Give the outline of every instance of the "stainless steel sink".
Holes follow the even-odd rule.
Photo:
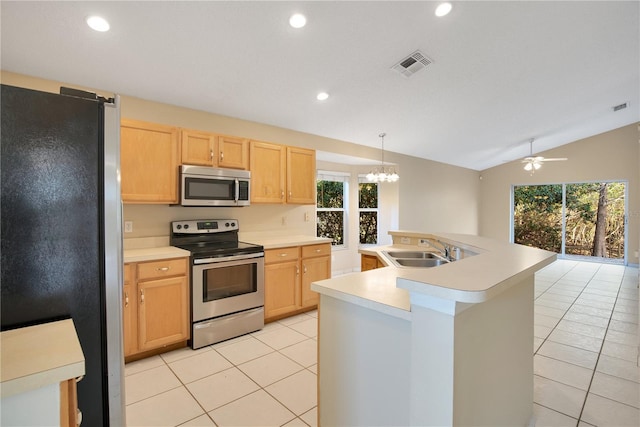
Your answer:
[[[435,253],[427,251],[385,251],[382,253],[388,257],[392,263],[399,267],[425,268],[438,266],[449,262],[447,259]]]
[[[448,261],[442,259],[436,258],[428,258],[418,259],[420,258],[404,259],[399,258],[394,260],[395,262],[404,267],[433,267],[448,263]]]
[[[393,258],[401,258],[405,259],[410,258],[418,258],[429,259],[438,258],[440,257],[432,252],[420,251],[391,251],[389,252],[385,252],[387,255]]]

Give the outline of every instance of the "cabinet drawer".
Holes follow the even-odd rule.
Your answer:
[[[180,258],[176,259],[171,259],[148,262],[144,262],[138,263],[138,281],[182,275],[186,275],[187,271],[187,258]]]
[[[285,247],[287,248],[270,249],[265,251],[265,263],[274,263],[288,261],[297,260],[299,256],[299,251],[298,247]]]
[[[302,258],[306,258],[320,256],[325,256],[331,254],[331,246],[330,242],[325,244],[309,245],[302,247]]]
[[[134,280],[134,264],[125,264],[124,266],[124,270],[123,275],[124,285],[130,285]]]

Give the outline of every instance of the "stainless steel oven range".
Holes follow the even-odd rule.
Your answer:
[[[171,222],[170,245],[191,251],[191,318],[192,322],[191,347],[195,349],[261,329],[264,325],[264,250],[263,246],[238,241],[238,221],[234,219],[214,219],[212,220],[192,220]]]

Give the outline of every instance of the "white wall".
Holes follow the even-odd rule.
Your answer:
[[[480,189],[480,234],[506,241],[509,239],[510,227],[511,189],[513,185],[550,184],[573,182],[628,181],[628,205],[629,209],[628,226],[628,263],[638,264],[637,251],[640,251],[640,186],[639,145],[640,134],[637,123],[623,127],[587,138],[541,153],[544,157],[568,157],[566,162],[547,163],[533,175],[523,170],[523,165],[519,162],[511,162],[482,171]]]
[[[466,169],[386,151],[385,160],[396,165],[400,175],[399,183],[382,185],[380,194],[381,243],[391,243],[387,233],[391,229],[411,229],[423,231],[444,231],[475,234],[478,228],[478,203],[477,172]],[[249,121],[131,97],[120,93],[122,117],[279,143],[368,159],[380,159],[380,149]],[[231,217],[239,220],[243,231],[250,232],[315,235],[315,207],[292,205],[254,205],[243,208],[187,208],[162,205],[128,205],[124,206],[124,221],[133,221],[133,233],[126,234],[124,238],[168,236],[170,220]],[[5,84],[58,93],[60,85],[95,91],[104,96],[112,95],[109,89],[84,88],[69,82],[57,82],[1,71],[1,82]],[[359,259],[355,243],[347,252],[334,254],[334,270],[340,271],[359,268]],[[364,166],[348,168],[356,178],[358,173],[366,173],[371,168]],[[349,230],[357,235],[357,225],[351,223]],[[305,212],[311,212],[310,221],[304,222]],[[357,206],[350,206],[351,212],[357,212]],[[357,238],[350,237],[351,242],[357,242]]]

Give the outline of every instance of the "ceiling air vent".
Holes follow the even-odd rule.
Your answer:
[[[394,70],[398,72],[407,78],[419,71],[425,68],[434,61],[428,58],[424,54],[419,51],[415,51],[415,52],[403,59],[390,69]]]
[[[627,108],[628,104],[626,102],[621,104],[620,104],[613,107],[612,108],[614,112],[616,112],[623,109]]]

